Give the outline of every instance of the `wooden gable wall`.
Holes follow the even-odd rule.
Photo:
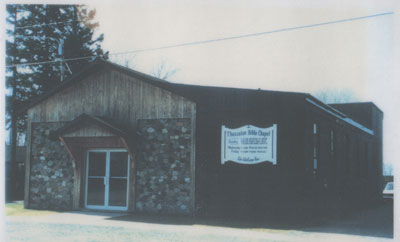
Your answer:
[[[46,122],[69,121],[83,113],[99,116],[109,117],[115,119],[122,120],[128,124],[135,126],[137,119],[179,118],[192,118],[194,113],[195,103],[188,100],[169,91],[165,90],[141,80],[132,77],[113,69],[107,69],[91,75],[84,80],[57,93],[38,104],[28,110],[28,119],[32,122]]]

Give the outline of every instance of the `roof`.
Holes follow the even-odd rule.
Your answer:
[[[22,114],[32,107],[38,104],[46,99],[70,86],[71,86],[83,80],[90,75],[105,69],[110,68],[121,72],[135,78],[139,78],[140,80],[169,91],[193,101],[201,101],[208,93],[215,93],[227,95],[235,91],[246,92],[251,92],[252,95],[256,92],[261,93],[274,93],[296,95],[301,95],[305,97],[306,93],[264,90],[224,87],[208,86],[204,86],[184,84],[178,84],[169,82],[134,70],[102,59],[97,59],[90,64],[55,87],[48,92],[32,99],[28,100],[17,107],[17,113]]]
[[[70,131],[75,130],[82,127],[81,124],[86,122],[87,123],[91,123],[96,125],[108,131],[109,131],[117,136],[128,138],[128,133],[125,127],[123,127],[115,122],[114,122],[109,119],[103,117],[93,116],[85,114],[82,114],[76,118],[75,119],[64,126],[52,132],[50,135],[51,138],[55,139]]]
[[[328,105],[340,107],[341,106],[352,106],[369,105],[375,107],[379,112],[383,114],[383,111],[376,105],[372,102],[352,102],[348,103],[331,103]]]
[[[344,114],[335,109],[328,105],[325,106],[330,107],[330,110],[329,110],[315,102],[309,98],[306,98],[306,101],[314,105],[328,113],[329,113],[337,118],[338,118],[347,123],[367,133],[371,135],[374,135],[374,132],[370,129],[364,126],[348,117]]]
[[[110,68],[121,72],[135,78],[138,78],[143,81],[158,87],[172,92],[195,102],[207,102],[209,94],[229,96],[239,92],[242,93],[247,92],[250,96],[258,93],[263,94],[283,94],[302,97],[306,101],[326,112],[367,133],[373,134],[373,132],[362,125],[349,118],[349,117],[336,109],[322,102],[309,94],[297,92],[290,92],[248,89],[223,87],[203,86],[183,84],[176,84],[148,75],[102,59],[97,59],[81,71],[72,76],[50,91],[44,94],[26,102],[17,108],[17,113],[22,113],[46,99],[70,86],[83,80],[90,75],[105,69]],[[102,118],[91,116],[85,114],[80,116],[70,124],[72,126],[85,119],[90,120],[109,129],[117,133],[122,134],[123,131]],[[67,125],[65,129],[70,128]],[[61,132],[64,130],[60,130],[57,132]]]

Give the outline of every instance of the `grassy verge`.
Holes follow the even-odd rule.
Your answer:
[[[12,203],[7,203],[5,206],[5,207],[6,216],[40,216],[54,214],[58,212],[53,211],[44,210],[40,210],[24,209],[23,202],[14,202]]]

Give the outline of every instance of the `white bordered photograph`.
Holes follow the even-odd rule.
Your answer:
[[[398,238],[397,183],[398,138],[400,134],[399,118],[398,45],[399,9],[395,1],[299,1],[283,0],[185,1],[177,0],[157,1],[105,1],[41,2],[8,1],[2,5],[3,66],[4,124],[4,189],[1,193],[5,201],[3,227],[4,241],[322,241],[387,241]]]

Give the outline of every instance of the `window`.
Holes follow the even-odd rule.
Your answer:
[[[333,188],[335,188],[337,184],[336,183],[337,175],[336,175],[338,172],[338,163],[336,158],[335,149],[335,133],[333,129],[331,129],[330,132],[330,148],[329,146],[330,154],[330,167],[332,175],[331,178],[331,183]]]
[[[359,179],[361,171],[361,166],[360,149],[360,142],[358,138],[356,141],[355,147],[355,151],[356,163],[355,174]]]
[[[350,157],[349,159],[350,151],[350,142],[349,137],[346,133],[344,141],[344,147],[345,151],[344,155],[345,169],[345,174],[348,175],[350,174]]]
[[[368,153],[369,147],[368,142],[364,142],[364,148],[362,164],[363,169],[362,174],[363,177],[366,178],[368,177],[369,167],[370,164],[369,159],[370,161]]]
[[[330,152],[332,157],[334,154],[334,148],[335,150],[334,141],[334,132],[332,129],[330,132]]]
[[[316,170],[317,170],[318,166],[318,152],[319,154],[318,147],[318,127],[316,123],[314,123],[313,126],[313,169]]]

